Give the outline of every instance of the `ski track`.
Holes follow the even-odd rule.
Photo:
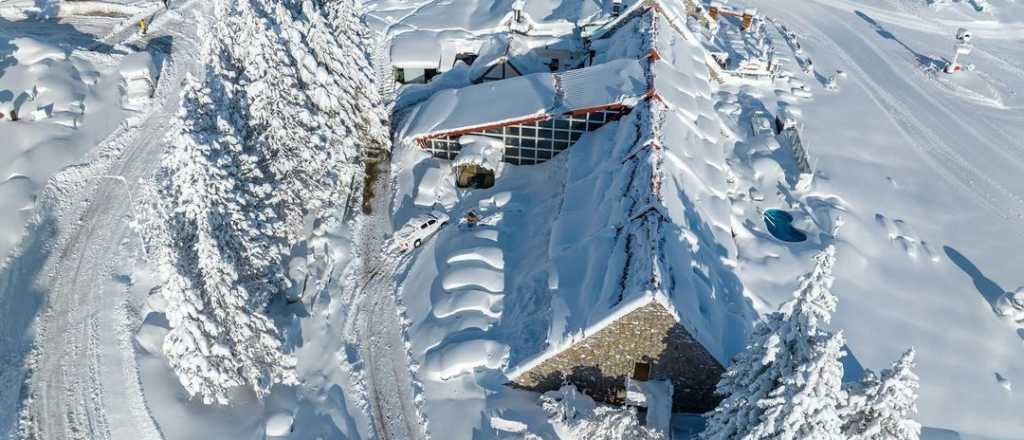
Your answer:
[[[986,139],[950,112],[945,104],[939,102],[920,86],[900,75],[886,58],[883,51],[864,37],[866,33],[875,34],[869,28],[859,31],[852,28],[842,18],[836,17],[827,20],[833,34],[843,31],[849,38],[843,39],[847,46],[842,46],[831,38],[814,23],[780,10],[788,21],[801,24],[807,30],[813,29],[816,35],[815,40],[829,46],[824,49],[836,54],[853,73],[852,77],[890,117],[904,133],[906,140],[924,156],[928,164],[937,170],[943,178],[972,197],[999,217],[1018,226],[1024,221],[1024,200],[961,155],[944,140],[950,138],[935,133],[962,136],[955,143],[962,145],[993,147]],[[823,17],[833,15],[836,9],[821,7],[822,14],[804,13],[805,16]],[[913,112],[907,104],[914,102],[929,103],[921,111]],[[887,84],[898,84],[902,87],[882,88],[876,78]],[[869,73],[860,67],[865,65],[876,66]],[[1002,155],[1009,154],[1006,149],[995,148]]]
[[[112,263],[123,251],[119,243],[131,232],[125,223],[132,210],[131,194],[141,179],[153,174],[163,151],[163,140],[177,112],[179,91],[187,68],[198,69],[199,64],[186,59],[196,53],[195,42],[180,13],[192,14],[191,7],[203,2],[182,3],[173,11],[154,18],[147,38],[138,38],[131,30],[135,21],[103,38],[108,42],[120,38],[122,43],[143,43],[150,38],[166,35],[174,37],[172,52],[166,55],[151,105],[135,127],[123,124],[80,165],[69,167],[53,178],[40,198],[53,200],[49,210],[40,212],[39,224],[50,220],[58,225],[53,236],[33,237],[34,245],[26,247],[7,269],[14,274],[31,272],[26,266],[41,265],[39,272],[49,281],[11,276],[5,287],[6,293],[31,292],[38,282],[43,296],[43,309],[35,320],[38,330],[29,356],[24,380],[18,434],[27,439],[112,439],[115,428],[119,438],[158,439],[163,437],[146,407],[139,379],[126,318],[127,289],[115,293],[107,288],[113,275]],[[108,418],[106,409],[113,405],[127,406],[127,413]],[[44,252],[32,252],[38,245]]]

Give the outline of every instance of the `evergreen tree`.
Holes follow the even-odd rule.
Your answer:
[[[815,266],[812,272],[803,277],[794,298],[755,326],[750,344],[746,350],[738,355],[719,383],[716,392],[725,398],[717,408],[707,415],[707,427],[700,438],[705,440],[802,439],[840,439],[842,425],[837,409],[843,401],[841,356],[844,339],[841,334],[833,334],[826,328],[838,301],[830,291],[833,279],[834,248],[830,246],[815,257]]]
[[[294,383],[294,358],[283,350],[282,336],[264,310],[270,299],[289,288],[284,259],[293,245],[302,239],[302,223],[308,216],[321,217],[349,192],[360,194],[349,182],[359,182],[361,152],[387,144],[386,116],[374,86],[367,50],[373,46],[354,0],[219,0],[214,6],[209,28],[201,34],[206,69],[202,78],[190,78],[183,93],[176,133],[158,172],[152,218],[148,223],[147,240],[161,273],[171,331],[165,339],[163,352],[187,391],[209,402],[227,403],[227,391],[233,387],[249,387],[262,396],[274,383]]]
[[[883,371],[880,376],[871,371],[867,371],[863,381],[850,387],[848,401],[842,412],[844,420],[843,431],[844,437],[851,440],[918,440],[921,426],[910,417],[916,412],[915,404],[918,388],[918,377],[913,373],[915,352],[910,348],[888,369]]]

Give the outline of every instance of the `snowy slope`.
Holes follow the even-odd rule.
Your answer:
[[[290,242],[270,265],[283,294],[254,301],[281,333],[281,345],[294,364],[293,385],[262,383],[222,394],[231,405],[207,405],[191,397],[162,353],[168,301],[153,292],[162,280],[132,225],[141,179],[153,176],[175,123],[186,73],[202,79],[200,18],[231,2],[173,1],[169,13],[153,0],[76,1],[0,0],[0,110],[18,109],[22,121],[0,120],[0,354],[0,436],[15,432],[38,438],[183,439],[318,438],[613,438],[637,425],[630,412],[602,407],[568,389],[543,397],[504,386],[514,368],[565,344],[608,317],[623,298],[656,291],[643,274],[667,275],[661,288],[686,326],[724,362],[740,349],[752,320],[789,299],[812,254],[827,244],[837,245],[834,290],[840,302],[832,324],[847,336],[846,380],[886,366],[908,347],[915,347],[922,392],[917,405],[925,439],[1024,439],[1024,325],[998,315],[1003,293],[1024,284],[1019,268],[1024,247],[1024,22],[1020,0],[958,1],[882,0],[732,0],[736,8],[751,6],[770,18],[762,33],[786,75],[774,82],[724,81],[705,71],[702,49],[748,55],[760,45],[733,28],[707,34],[693,21],[651,43],[661,57],[650,68],[660,101],[583,136],[577,144],[544,165],[503,167],[495,188],[457,191],[449,163],[429,157],[411,144],[396,145],[392,159],[363,183],[361,171],[346,167],[334,210],[321,219],[292,216]],[[448,37],[501,40],[512,0],[367,0],[367,21],[386,43],[365,51],[384,61],[387,41],[412,40],[427,48]],[[502,93],[516,104],[503,107],[493,95],[468,104],[456,99],[476,67],[462,66],[424,86],[398,89],[399,111],[422,101],[433,107],[423,114],[395,114],[431,127],[553,109],[551,75],[529,95],[516,96],[513,82]],[[516,50],[582,47],[573,26],[602,20],[612,4],[606,1],[526,0],[524,9],[535,36]],[[450,223],[409,254],[384,249],[391,232],[420,212],[441,208],[451,216]],[[762,115],[791,114],[810,160],[803,165],[785,140],[751,126]],[[959,26],[974,31],[973,69],[951,77],[938,71],[952,54],[953,34]],[[595,44],[597,63],[645,57],[651,47],[630,39]],[[295,58],[316,100],[343,89],[302,58],[303,47],[278,54]],[[808,241],[790,244],[773,238],[764,219],[767,209],[786,210]],[[631,249],[657,255],[646,262],[625,261],[622,241],[656,231],[658,240]],[[675,415],[675,433],[687,438],[702,425],[694,415]],[[276,80],[253,92],[271,109],[282,96]],[[568,98],[589,100],[583,77]],[[148,36],[134,35],[140,17],[153,23]],[[364,115],[379,104],[362,102],[346,112]],[[363,184],[375,195],[358,215]],[[482,220],[471,228],[461,220],[472,209]],[[665,10],[677,14],[683,3],[667,0]],[[838,69],[838,91],[825,87]],[[455,102],[467,106],[445,121]]]
[[[959,14],[959,22],[976,31],[976,53],[967,57],[978,69],[953,78],[934,71],[936,60],[950,57],[954,26],[926,12],[924,20],[899,10],[883,9],[875,2],[865,5],[842,1],[830,6],[816,2],[766,2],[757,6],[795,30],[823,76],[838,68],[848,72],[850,82],[837,94],[824,92],[812,77],[805,80],[818,94],[803,110],[807,145],[820,173],[815,186],[836,196],[846,224],[841,228],[835,290],[841,298],[835,325],[845,330],[852,353],[863,366],[879,369],[909,345],[918,349],[918,372],[921,378],[920,420],[924,425],[997,438],[1016,438],[1023,434],[1019,388],[1005,389],[998,378],[1020,381],[1024,372],[1024,331],[996,317],[991,305],[1004,290],[1012,290],[1022,282],[1016,268],[1024,238],[1021,234],[1024,185],[1018,177],[1023,167],[1020,140],[1024,127],[1017,90],[1024,85],[1024,73],[1014,65],[1024,57],[1013,22],[996,32],[987,32],[988,24],[972,25],[979,15]],[[787,289],[768,287],[779,278],[770,265],[749,268],[748,287],[774,305],[783,300]],[[1016,3],[992,2],[996,8],[1020,8]],[[947,8],[966,8],[966,4],[953,4]]]

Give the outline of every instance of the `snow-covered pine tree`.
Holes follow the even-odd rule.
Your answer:
[[[289,287],[282,259],[301,237],[303,221],[307,216],[322,216],[350,192],[357,198],[360,151],[387,145],[386,115],[378,97],[367,50],[373,46],[354,0],[223,0],[215,3],[209,31],[201,35],[206,69],[202,78],[190,78],[183,93],[177,129],[156,178],[152,212],[157,215],[146,223],[148,244],[162,276],[161,295],[165,297],[171,330],[163,345],[169,362],[188,392],[210,402],[226,403],[231,387],[249,387],[262,396],[275,383],[293,383],[295,359],[282,349],[282,337],[264,310],[270,298]]]
[[[815,257],[815,266],[812,272],[803,277],[794,299],[755,325],[750,345],[738,355],[717,386],[716,392],[725,397],[718,407],[707,415],[707,427],[700,438],[705,440],[804,439],[841,439],[841,422],[837,410],[844,398],[841,383],[843,370],[840,361],[844,339],[841,334],[833,334],[826,328],[838,301],[830,291],[833,279],[834,248],[830,246]]]
[[[851,440],[917,440],[920,435],[920,425],[910,417],[916,412],[915,402],[917,398],[918,378],[913,372],[915,352],[910,348],[890,368],[882,371],[881,376],[867,370],[864,380],[849,387],[847,403],[842,410],[844,438]]]

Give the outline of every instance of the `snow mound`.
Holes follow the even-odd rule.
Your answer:
[[[495,177],[500,177],[501,171],[504,168],[502,160],[504,153],[504,144],[501,140],[489,137],[474,135],[465,135],[459,138],[459,142],[462,147],[458,154],[452,162],[452,167],[475,165],[491,170],[495,172]]]
[[[281,437],[289,435],[292,430],[294,418],[290,413],[284,412],[278,412],[273,414],[267,419],[265,432],[268,437]]]
[[[443,318],[456,315],[465,312],[474,311],[479,312],[491,318],[496,318],[501,316],[503,295],[495,294],[479,290],[462,290],[447,294],[433,303],[433,315],[438,318]]]
[[[1024,287],[1020,287],[1014,292],[1006,292],[996,300],[994,307],[997,314],[1012,323],[1024,325]]]
[[[435,379],[446,380],[481,367],[492,369],[500,368],[507,359],[510,347],[497,341],[477,339],[458,343],[447,344],[427,354],[423,367],[422,372]]]
[[[571,385],[565,385],[561,389],[544,393],[540,398],[540,402],[549,419],[550,424],[554,427],[560,438],[596,440],[619,440],[623,439],[644,440],[654,440],[666,438],[661,432],[641,425],[634,408],[600,405],[596,404],[594,400]]]
[[[443,278],[442,285],[445,290],[452,291],[463,288],[472,287],[479,287],[495,293],[503,292],[504,288],[504,273],[501,271],[483,267],[460,267],[453,268],[447,272]]]
[[[135,339],[139,346],[148,353],[154,354],[158,354],[162,353],[162,348],[164,340],[169,331],[166,327],[148,323],[141,326],[136,335]]]
[[[502,270],[504,267],[504,258],[501,248],[490,246],[480,246],[460,250],[454,252],[448,257],[447,262],[450,265],[454,263],[472,261],[477,261],[482,262],[497,270]]]
[[[70,165],[78,163],[116,131],[129,114],[122,109],[123,88],[117,86],[121,81],[120,69],[124,65],[149,59],[150,55],[144,52],[125,55],[62,48],[48,42],[54,36],[46,35],[39,39],[22,37],[9,39],[0,38],[0,139],[4,139],[4,146],[0,150],[0,206],[4,207],[0,212],[0,260],[8,255],[24,232],[24,226],[32,213],[39,193],[48,181]],[[12,121],[11,111],[17,112],[19,121]],[[41,33],[49,30],[43,27]]]

